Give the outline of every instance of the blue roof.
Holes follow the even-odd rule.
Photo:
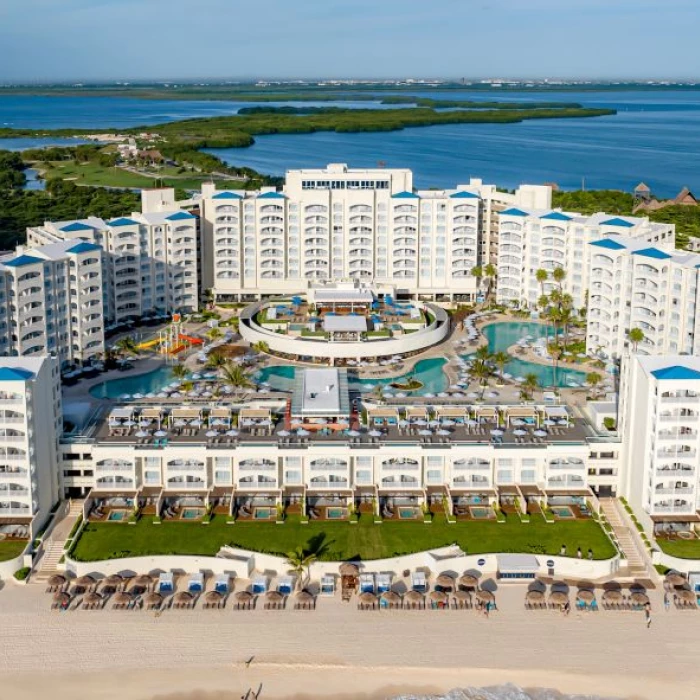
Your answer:
[[[76,221],[61,228],[60,230],[64,232],[90,231],[92,231],[94,227],[88,225],[80,222]]]
[[[616,217],[603,221],[600,225],[618,226],[627,228],[634,227],[634,224],[627,221],[618,217]]]
[[[241,196],[233,192],[228,191],[224,191],[216,194],[211,199],[242,199]]]
[[[264,198],[268,199],[271,198],[275,198],[279,199],[280,198],[285,199],[285,195],[281,193],[277,192],[266,192],[266,193],[259,195],[258,198]]]
[[[0,381],[24,381],[33,378],[34,374],[27,370],[19,368],[0,367]]]
[[[102,249],[99,245],[84,241],[83,241],[67,250],[68,253],[74,253],[78,254]]]
[[[540,219],[554,220],[559,221],[571,221],[573,218],[561,212],[554,211],[550,213],[542,216],[541,215]]]
[[[450,195],[450,198],[475,198],[480,199],[480,196],[474,193],[462,190],[454,193]]]
[[[416,194],[412,192],[407,191],[403,191],[392,195],[392,198],[401,198],[403,199],[408,198],[415,199],[420,197]]]
[[[18,257],[5,262],[4,265],[11,267],[19,267],[32,264],[42,263],[44,262],[42,259],[28,255],[20,255]]]
[[[651,247],[640,250],[634,251],[633,250],[633,254],[652,258],[660,260],[670,259],[672,256],[656,248]]]
[[[138,222],[131,219],[122,217],[108,222],[111,227],[118,227],[132,225],[138,225]]]
[[[656,378],[662,380],[696,380],[700,379],[700,371],[695,370],[681,365],[674,365],[650,372]]]
[[[173,221],[177,220],[181,220],[196,219],[196,216],[188,212],[184,211],[180,211],[166,217],[166,220]]]
[[[605,248],[611,250],[619,250],[624,249],[627,247],[611,238],[605,238],[603,239],[591,242],[590,245]]]
[[[516,208],[511,208],[500,212],[501,215],[525,217],[529,216],[528,213]]]

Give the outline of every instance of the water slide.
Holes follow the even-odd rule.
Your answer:
[[[150,341],[149,341],[138,344],[136,347],[139,350],[144,350],[149,349],[161,343],[161,339],[155,339]]]
[[[180,333],[179,335],[179,339],[182,340],[186,341],[193,345],[199,345],[203,344],[203,340],[200,339],[195,337],[190,336]]]
[[[181,352],[186,349],[187,346],[185,344],[181,344],[173,347],[172,347],[168,350],[165,348],[161,349],[161,352],[173,355],[173,354],[177,354]]]

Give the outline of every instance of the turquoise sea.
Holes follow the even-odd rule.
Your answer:
[[[411,90],[404,94],[452,99],[576,101],[590,107],[610,107],[618,110],[618,115],[591,119],[568,119],[533,121],[514,124],[453,125],[408,129],[399,132],[346,134],[330,132],[298,135],[276,135],[256,137],[256,144],[247,149],[218,149],[213,151],[232,164],[253,167],[262,172],[282,175],[287,168],[319,167],[331,162],[344,162],[357,167],[374,167],[381,160],[389,167],[411,167],[417,187],[450,187],[476,176],[505,188],[524,183],[557,182],[562,188],[617,188],[629,190],[642,178],[660,196],[673,196],[683,185],[700,191],[700,170],[696,165],[700,152],[700,88],[696,90],[635,90],[518,92],[452,90],[447,92]],[[136,99],[111,97],[56,97],[0,96],[0,127],[54,128],[71,127],[120,128],[151,125],[179,119],[235,114],[240,107],[256,103]],[[33,138],[19,141],[0,141],[0,147],[25,148],[41,143]],[[378,103],[342,102],[345,107],[380,107]]]

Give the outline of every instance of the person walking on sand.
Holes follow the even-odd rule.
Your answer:
[[[651,607],[649,603],[647,603],[644,607],[645,612],[646,626],[648,628],[650,628],[651,622]]]
[[[669,597],[668,592],[664,592],[664,607],[667,612],[669,611],[670,607],[670,601]]]

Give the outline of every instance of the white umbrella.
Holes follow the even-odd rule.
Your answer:
[[[409,425],[408,421],[404,419],[402,419],[398,421],[398,426],[403,427],[405,427]]]
[[[155,438],[156,437],[165,437],[167,436],[167,432],[162,430],[159,430],[154,433]]]
[[[277,435],[284,437],[290,436],[290,432],[286,430],[279,430],[278,432],[277,430]]]
[[[309,431],[306,430],[302,428],[297,430],[296,433],[298,436],[303,437],[307,436],[310,434]]]
[[[568,426],[569,424],[568,420],[564,419],[560,419],[562,420],[558,420],[557,423],[560,426]]]
[[[174,421],[173,426],[176,427],[183,427],[186,425],[186,421],[182,419],[178,419]]]
[[[528,432],[522,429],[517,429],[513,431],[513,434],[517,436],[525,436],[527,433]]]
[[[347,433],[348,436],[353,437],[359,437],[361,433],[359,431],[355,430],[349,430]]]
[[[141,427],[145,427],[149,425],[150,425],[151,420],[141,419],[139,422],[139,426]]]
[[[556,422],[553,420],[549,419],[545,419],[543,422],[544,425],[550,427],[556,425]]]
[[[396,396],[394,397],[399,398],[406,398],[407,395],[405,393],[401,392],[400,392],[394,395]]]
[[[227,436],[231,436],[234,437],[239,435],[238,431],[234,429],[233,429],[226,431],[226,433]]]
[[[443,420],[441,424],[446,427],[453,426],[455,425],[455,421],[454,421],[450,419],[445,419],[447,420]]]
[[[132,427],[136,425],[135,421],[131,420],[127,420],[122,423],[122,426],[128,427]]]
[[[384,392],[384,397],[387,398],[392,398],[395,396],[392,393],[388,392]]]
[[[372,430],[368,432],[368,435],[372,437],[380,437],[382,436],[382,432],[378,430]]]
[[[441,398],[445,398],[449,396],[448,395],[446,392],[441,392],[437,394],[437,397]]]
[[[214,437],[218,436],[219,433],[217,431],[213,430],[210,430],[205,433],[206,438],[207,437]]]
[[[468,419],[465,421],[465,425],[472,427],[474,427],[478,425],[478,423],[476,420],[472,419]]]
[[[418,430],[418,434],[423,436],[432,435],[432,431],[428,429],[424,429],[419,431]]]
[[[511,420],[511,425],[516,426],[522,426],[524,423],[525,422],[521,419],[517,418]]]
[[[492,429],[490,432],[491,435],[496,436],[501,436],[504,434],[502,429]]]
[[[424,426],[428,425],[428,421],[424,419],[418,419],[412,422],[416,425],[423,426]]]
[[[489,398],[496,398],[498,395],[498,393],[494,391],[489,391],[491,392],[487,392],[486,396]]]
[[[546,431],[542,430],[535,430],[533,434],[537,437],[546,437],[547,435]]]
[[[198,419],[195,419],[190,422],[190,424],[191,426],[196,427],[201,427],[202,423],[202,421]]]
[[[517,376],[514,381],[520,383],[524,382],[525,380],[525,378],[521,376]]]
[[[422,395],[426,398],[433,398],[436,396],[432,393],[426,393]]]
[[[124,394],[119,397],[121,401],[122,400],[127,400],[131,398],[131,395],[129,394]]]
[[[136,438],[137,437],[140,438],[144,438],[149,436],[149,432],[142,430],[141,430],[135,433]]]
[[[451,434],[449,430],[444,429],[441,429],[437,430],[437,435],[444,436],[450,435]]]
[[[467,395],[468,398],[478,398],[478,394],[475,392],[469,392]]]

